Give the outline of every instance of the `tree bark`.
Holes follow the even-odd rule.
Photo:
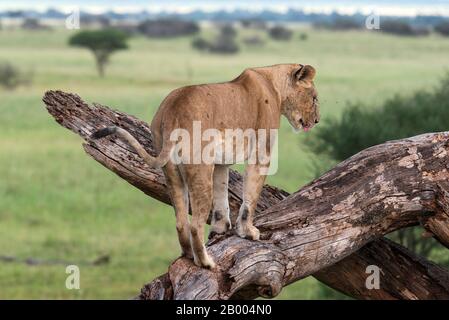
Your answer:
[[[449,273],[445,269],[418,256],[402,246],[384,238],[369,243],[355,253],[331,266],[321,270],[314,274],[315,278],[349,296],[361,299],[392,300],[401,299],[449,299]],[[366,272],[368,266],[378,266],[380,270],[380,289],[367,289],[366,284],[368,274]],[[345,281],[341,281],[343,275]]]
[[[142,288],[141,299],[219,299],[267,297],[277,296],[283,286],[313,274],[321,281],[350,296],[361,299],[416,299],[449,298],[449,276],[446,270],[414,255],[403,247],[380,238],[389,232],[420,223],[444,245],[448,246],[448,189],[444,181],[448,178],[448,133],[424,135],[387,143],[367,149],[345,161],[324,175],[290,196],[284,191],[265,185],[258,205],[255,223],[261,231],[262,241],[255,242],[232,236],[214,237],[208,244],[208,250],[220,267],[212,271],[198,268],[189,260],[181,258],[172,263],[167,273]],[[93,158],[150,196],[169,204],[162,172],[148,167],[126,143],[113,137],[96,141],[89,140],[91,132],[108,125],[117,125],[129,131],[153,155],[151,133],[147,124],[133,117],[96,104],[91,108],[76,95],[50,90],[43,98],[48,110],[61,125],[80,135],[86,142],[83,147]],[[229,187],[230,204],[234,220],[241,202],[242,178],[237,172],[231,171]],[[376,265],[382,270],[380,290],[368,290],[365,285],[367,265]],[[411,285],[410,276],[417,280]]]

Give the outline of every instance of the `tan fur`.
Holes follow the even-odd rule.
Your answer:
[[[204,227],[210,212],[212,211],[212,220],[211,235],[224,233],[230,228],[228,196],[227,188],[228,178],[228,166],[221,164],[177,164],[167,161],[173,145],[167,138],[173,130],[180,128],[192,132],[193,122],[200,121],[202,130],[217,129],[222,132],[226,129],[278,129],[280,124],[280,115],[284,115],[295,129],[310,128],[319,121],[317,94],[313,82],[315,71],[314,67],[297,64],[284,64],[267,67],[246,69],[240,76],[230,82],[190,86],[176,89],[165,98],[153,119],[151,126],[154,137],[155,146],[160,155],[156,157],[150,157],[134,138],[121,132],[121,136],[131,143],[141,156],[152,166],[163,166],[168,188],[176,213],[177,222],[176,227],[183,254],[188,257],[193,256],[196,265],[213,269],[215,264],[208,254],[204,245]],[[253,216],[265,178],[260,169],[270,164],[255,163],[247,165],[244,177],[243,201],[235,229],[239,236],[255,240],[259,240],[259,231],[253,225]],[[189,225],[188,218],[189,201],[192,212],[192,219]],[[268,155],[271,150],[268,144]]]

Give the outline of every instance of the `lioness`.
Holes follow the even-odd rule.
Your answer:
[[[216,155],[217,162],[193,164],[186,161],[179,163],[170,160],[175,148],[175,142],[170,138],[173,131],[180,128],[192,133],[195,121],[200,121],[202,131],[213,128],[222,132],[228,129],[267,129],[279,129],[281,113],[286,117],[295,130],[309,130],[320,120],[317,93],[313,81],[316,71],[311,65],[291,64],[282,64],[273,66],[247,69],[235,79],[230,82],[189,86],[176,89],[167,96],[160,106],[151,124],[155,147],[159,154],[156,158],[148,154],[134,137],[126,131],[117,127],[107,127],[94,133],[91,138],[96,139],[115,133],[127,141],[151,167],[162,167],[176,216],[176,227],[183,255],[193,259],[196,265],[214,269],[215,264],[208,254],[204,244],[204,226],[212,209],[211,235],[224,233],[231,228],[228,199],[228,182],[229,162],[224,163],[221,155]],[[244,177],[243,202],[240,209],[235,230],[239,236],[254,240],[259,240],[259,230],[253,226],[253,216],[265,178],[263,169],[269,166],[269,161],[261,162],[257,161],[246,166]],[[266,145],[269,157],[273,141],[268,141]],[[192,213],[191,224],[188,219],[189,200]],[[250,152],[245,151],[244,157],[246,160]]]

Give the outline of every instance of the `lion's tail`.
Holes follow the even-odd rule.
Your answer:
[[[90,137],[95,140],[108,136],[112,134],[116,134],[128,142],[150,167],[155,168],[160,168],[164,167],[169,160],[173,149],[173,145],[169,139],[168,140],[164,139],[162,149],[159,155],[156,157],[151,156],[135,138],[127,131],[119,127],[115,126],[110,126],[94,132]]]

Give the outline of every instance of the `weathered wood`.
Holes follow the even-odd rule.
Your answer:
[[[314,274],[318,280],[350,296],[365,299],[389,300],[398,299],[449,299],[449,273],[445,269],[418,256],[407,249],[387,239],[383,238],[369,243],[355,253],[338,262],[330,267],[321,270]],[[380,280],[380,290],[368,289],[365,284],[367,279],[366,271],[368,266],[377,266],[381,269]],[[339,280],[343,274],[346,281]]]
[[[439,197],[438,195],[436,206],[436,209],[438,213],[432,217],[421,222],[427,230],[431,234],[443,245],[449,249],[449,184],[447,181],[443,181],[438,184]]]
[[[141,298],[170,298],[203,299],[252,298],[258,296],[274,296],[287,284],[325,268],[317,274],[318,279],[347,294],[357,298],[416,298],[449,297],[449,289],[441,285],[448,273],[443,269],[435,272],[432,264],[416,257],[409,252],[384,240],[377,240],[357,252],[362,246],[386,233],[404,226],[422,223],[445,243],[444,223],[430,223],[443,219],[445,210],[440,181],[447,179],[446,164],[447,134],[431,134],[404,140],[392,142],[366,150],[351,158],[286,199],[288,193],[266,186],[259,202],[256,224],[261,230],[264,241],[254,242],[234,237],[214,238],[207,248],[221,267],[213,271],[197,268],[187,259],[178,259],[170,267],[168,273],[143,288]],[[162,173],[146,166],[131,148],[123,141],[110,138],[92,142],[88,136],[97,129],[113,123],[131,132],[152,154],[151,134],[147,125],[138,119],[99,105],[90,107],[77,96],[57,91],[48,91],[44,98],[48,110],[60,124],[77,133],[88,142],[83,147],[92,157],[147,194],[169,204]],[[347,272],[356,265],[361,266],[375,263],[386,272],[399,272],[389,276],[397,278],[395,285],[382,287],[373,294],[367,293],[364,284],[358,281],[367,277],[364,268],[355,268],[353,272]],[[230,203],[232,212],[236,213],[241,201],[242,179],[238,173],[232,172],[230,179]],[[414,268],[416,276],[429,279],[410,289],[408,276]],[[382,260],[374,258],[383,254],[387,248],[394,260]],[[392,261],[404,261],[401,267],[392,266]]]

